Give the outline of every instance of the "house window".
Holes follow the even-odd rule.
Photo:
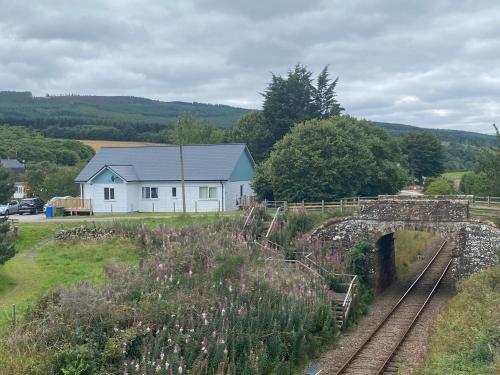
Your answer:
[[[240,197],[242,197],[243,196],[243,192],[244,186],[242,185],[240,185]]]
[[[114,188],[106,188],[108,187],[104,188],[104,200],[114,200],[115,198]]]
[[[200,187],[199,190],[199,198],[202,199],[216,199],[217,197],[217,188],[215,187]]]
[[[172,197],[177,197],[177,191],[176,187],[172,187]]]
[[[142,198],[145,199],[157,199],[158,197],[158,188],[156,187],[142,187]]]

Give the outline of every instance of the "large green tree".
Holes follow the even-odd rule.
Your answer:
[[[310,119],[317,118],[329,118],[340,114],[343,109],[337,102],[335,98],[335,88],[338,82],[338,78],[330,82],[328,71],[328,67],[325,67],[318,77],[317,82],[317,87],[314,86],[313,73],[303,65],[297,64],[294,68],[289,71],[286,77],[273,74],[272,79],[264,93],[263,113],[266,124],[273,137],[274,142],[281,139],[290,129],[294,124],[303,122]]]
[[[404,154],[407,156],[410,170],[412,174],[419,182],[423,183],[423,177],[432,177],[441,174],[444,170],[443,164],[444,162],[444,157],[443,148],[436,136],[429,132],[423,132],[419,133],[411,133],[403,139],[401,147]]]
[[[263,113],[258,111],[253,111],[242,116],[233,130],[231,137],[234,142],[245,143],[248,147],[255,161],[259,162],[265,159],[268,155],[273,143],[273,137],[266,125]]]
[[[375,128],[372,124],[364,120],[360,121],[348,116],[340,116],[329,120],[311,120],[295,126],[283,139],[276,143],[268,159],[257,168],[253,185],[256,192],[261,198],[272,196],[278,200],[297,201],[306,200],[310,201],[329,200],[339,197],[358,195],[395,194],[408,179],[403,166],[403,158],[396,143],[385,132]]]
[[[0,165],[0,203],[5,202],[11,198],[15,190],[14,181],[14,176],[10,172],[10,171]]]
[[[336,99],[335,89],[339,79],[338,76],[334,81],[330,81],[328,69],[328,66],[325,66],[321,73],[318,75],[317,84],[313,91],[315,109],[316,113],[315,117],[321,119],[326,119],[339,116],[344,109],[339,104]]]
[[[176,125],[171,132],[168,138],[169,142],[174,144],[178,144],[182,141],[183,144],[202,144],[221,143],[225,141],[225,131],[214,127],[197,119],[189,114],[184,114],[178,117]]]
[[[497,143],[496,147],[490,147],[483,149],[479,157],[478,166],[476,170],[463,176],[462,181],[462,188],[465,193],[470,194],[488,196],[500,196],[500,135],[495,124],[494,127],[497,133]]]
[[[74,181],[79,172],[83,167],[83,165],[79,165],[72,167],[57,166],[57,165],[47,162],[42,162],[40,163],[29,163],[27,167],[26,176],[27,182],[30,190],[30,195],[39,197],[44,200],[47,200],[55,196],[78,196],[80,193],[78,185]]]

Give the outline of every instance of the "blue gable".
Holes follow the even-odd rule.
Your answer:
[[[115,173],[109,169],[105,167],[98,175],[93,178],[92,183],[99,184],[111,184],[116,183],[114,184],[124,183],[123,179],[121,178]]]
[[[241,153],[240,157],[233,170],[230,176],[229,181],[248,181],[253,179],[254,175],[254,166],[253,162],[250,158],[249,154],[246,150]]]

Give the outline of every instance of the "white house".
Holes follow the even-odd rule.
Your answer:
[[[149,146],[145,147],[104,147],[95,155],[74,180],[80,185],[82,199],[92,199],[93,212],[98,213],[123,212],[182,212],[182,205],[180,154],[178,146]],[[243,144],[216,144],[212,145],[187,145],[183,147],[186,208],[187,212],[226,211],[238,209],[241,195],[254,195],[250,183],[254,174],[254,162],[248,148]]]
[[[17,160],[15,159],[0,159],[0,165],[8,170],[14,175],[15,179],[15,190],[13,196],[14,199],[21,199],[26,197],[26,187],[24,175],[25,171],[25,165]]]

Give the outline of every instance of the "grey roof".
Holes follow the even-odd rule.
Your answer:
[[[76,178],[74,182],[85,182],[89,180],[104,168],[108,167],[127,181],[177,181],[181,180],[179,146],[146,146],[144,147],[104,147],[93,157]],[[215,144],[211,145],[187,145],[183,147],[185,180],[190,181],[225,181],[229,179],[242,153],[246,152],[252,161],[249,151],[244,144]]]
[[[15,159],[0,159],[0,163],[4,168],[11,169],[23,169],[25,168],[23,164],[17,160]]]

